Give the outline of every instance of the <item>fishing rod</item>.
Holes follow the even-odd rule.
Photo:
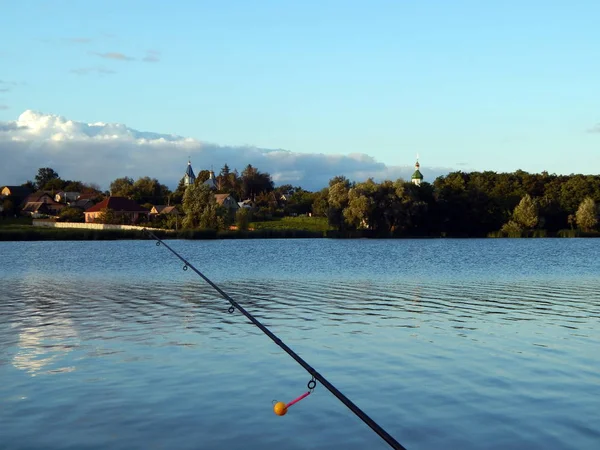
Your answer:
[[[232,314],[236,309],[244,315],[276,344],[280,347],[313,377],[308,383],[309,392],[303,395],[286,405],[282,402],[278,402],[275,406],[275,413],[279,415],[284,415],[288,407],[307,396],[313,391],[316,386],[316,381],[318,381],[357,416],[394,449],[399,450],[407,450],[387,432],[318,372],[251,314],[231,297],[185,259],[150,230],[144,229],[143,231],[156,241],[157,246],[163,245],[165,247],[184,263],[183,270],[185,271],[189,269],[193,271],[218,292],[231,305],[227,311]]]

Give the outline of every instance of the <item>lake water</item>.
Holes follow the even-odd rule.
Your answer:
[[[408,449],[600,449],[600,239],[470,240],[315,240],[168,241],[171,245],[246,308]],[[228,303],[164,248],[149,241],[94,242],[0,242],[0,449],[331,449],[385,449],[389,446],[322,386],[280,418],[273,413],[272,400],[290,401],[305,392],[310,375],[239,313],[227,314]]]

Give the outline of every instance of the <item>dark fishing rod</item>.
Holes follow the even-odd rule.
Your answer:
[[[393,448],[399,450],[407,450],[402,445],[342,393],[324,377],[320,374],[303,359],[282,341],[258,320],[225,292],[157,236],[149,230],[145,229],[143,231],[156,241],[157,246],[163,245],[165,247],[184,263],[183,270],[191,269],[219,293],[224,299],[228,301],[231,305],[228,311],[232,314],[236,308],[276,344],[280,347],[310,374],[313,378],[309,383],[309,389],[311,385],[313,390],[315,385],[314,379],[318,381],[384,440]]]

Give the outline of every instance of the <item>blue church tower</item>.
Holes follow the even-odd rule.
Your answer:
[[[191,165],[191,161],[188,161],[188,165],[184,176],[184,183],[186,187],[194,184],[196,178],[193,170]]]

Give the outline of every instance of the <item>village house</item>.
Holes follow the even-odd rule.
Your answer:
[[[161,214],[168,215],[181,215],[181,214],[177,208],[177,207],[173,206],[163,205],[155,205],[151,208],[150,213],[150,215],[157,215]]]
[[[65,206],[66,205],[56,202],[50,193],[43,191],[40,191],[27,195],[21,204],[21,210],[22,214],[34,217],[40,217],[45,215],[54,216],[58,215]]]
[[[55,201],[61,203],[70,203],[74,202],[79,199],[81,193],[77,192],[69,192],[61,191],[57,193],[56,194],[54,198]]]
[[[57,210],[50,207],[48,203],[40,202],[27,202],[21,210],[21,214],[35,218],[39,218],[47,216],[54,216],[58,214]]]
[[[99,219],[106,210],[110,210],[115,217],[121,222],[137,223],[141,217],[148,219],[150,211],[144,207],[141,206],[134,201],[124,197],[118,197],[110,196],[85,211],[84,212],[86,223],[92,223]]]
[[[225,208],[230,212],[235,213],[236,210],[239,209],[239,206],[235,199],[229,194],[215,194],[215,199],[217,203]]]

